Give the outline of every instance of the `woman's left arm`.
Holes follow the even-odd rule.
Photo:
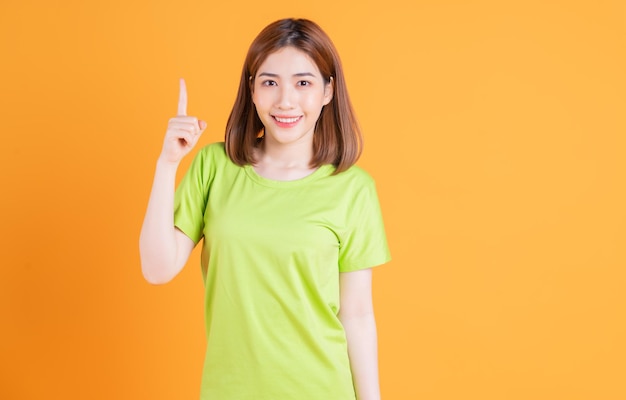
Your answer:
[[[377,335],[372,298],[372,268],[349,272],[340,273],[340,290],[341,302],[338,316],[345,330],[347,339],[349,356],[357,400],[380,400],[378,369]]]

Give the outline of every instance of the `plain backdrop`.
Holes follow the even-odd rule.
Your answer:
[[[332,37],[342,57],[349,89],[365,135],[365,152],[359,163],[376,179],[394,261],[375,270],[375,303],[379,329],[381,382],[384,399],[458,400],[626,399],[626,188],[626,7],[624,1],[453,1],[449,0],[315,1],[63,1],[4,0],[0,5],[0,399],[197,399],[204,350],[203,287],[197,250],[180,276],[166,286],[153,287],[141,278],[138,250],[138,237],[167,120],[176,113],[179,77],[187,79],[190,112],[210,125],[198,146],[221,140],[249,43],[264,26],[279,18],[294,16],[315,19]],[[179,178],[190,163],[190,156],[182,164]]]

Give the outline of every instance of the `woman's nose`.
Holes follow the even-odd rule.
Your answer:
[[[296,98],[297,95],[295,89],[289,85],[283,85],[279,91],[279,96],[277,100],[277,106],[281,109],[289,109],[294,108],[297,101]]]

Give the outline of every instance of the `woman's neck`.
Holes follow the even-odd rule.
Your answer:
[[[256,160],[256,165],[261,163],[273,165],[274,167],[286,169],[308,169],[313,156],[312,141],[307,141],[285,144],[277,143],[268,138],[264,138],[257,149]]]
[[[286,144],[272,143],[263,139],[255,153],[256,161],[253,166],[258,175],[269,179],[285,181],[300,179],[312,174],[317,168],[310,168],[310,162],[313,154],[312,147],[312,143],[303,142]]]

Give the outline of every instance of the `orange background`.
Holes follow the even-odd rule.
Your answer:
[[[1,243],[0,248],[0,399],[192,399],[198,396],[204,344],[202,285],[197,250],[183,273],[167,286],[154,287],[142,281],[138,253],[138,236],[167,120],[176,112],[179,76],[187,79],[191,113],[208,121],[209,128],[199,145],[221,140],[247,46],[264,25],[284,16],[313,18],[330,34],[342,55],[351,94],[365,132],[366,150],[360,162],[377,180],[394,261],[375,272],[375,298],[379,327],[382,392],[386,399],[626,399],[626,73],[626,8],[623,1],[335,1],[296,2],[206,1],[20,1],[2,1],[0,12]]]

